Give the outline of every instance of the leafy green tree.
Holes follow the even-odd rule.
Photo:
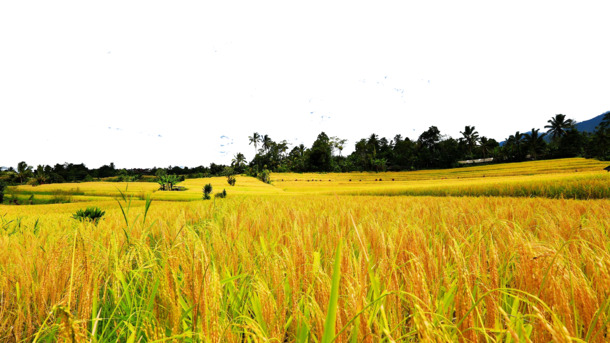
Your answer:
[[[330,138],[330,142],[331,144],[332,150],[338,150],[339,152],[339,156],[343,155],[342,154],[342,151],[344,148],[347,141],[347,139],[341,139],[336,136],[334,136]]]
[[[505,145],[506,150],[508,151],[507,154],[511,160],[516,160],[518,161],[523,160],[524,156],[523,141],[524,135],[518,131],[513,135],[509,136],[506,140]]]
[[[349,157],[354,161],[354,165],[356,165],[360,171],[367,170],[371,170],[373,157],[368,148],[366,139],[362,139],[355,143],[355,148],[354,152]]]
[[[416,144],[407,137],[403,139],[401,135],[397,135],[394,137],[393,150],[393,162],[397,167],[399,169],[413,169],[415,166],[417,157],[416,154]]]
[[[586,139],[584,134],[580,132],[574,127],[568,129],[565,135],[560,138],[557,148],[558,156],[561,157],[572,157],[583,156],[586,144]]]
[[[488,139],[488,138],[484,136],[480,138],[480,149],[483,156],[483,158],[488,158],[487,157],[495,148],[499,146],[499,144],[496,140],[492,139]]]
[[[443,139],[437,144],[437,150],[435,159],[436,163],[434,166],[436,168],[452,168],[458,166],[457,161],[461,158],[461,154],[458,141],[450,137],[449,138]]]
[[[382,159],[375,159],[372,161],[373,167],[374,167],[376,172],[382,172],[386,171],[387,167],[387,160],[384,158],[380,158]]]
[[[316,140],[313,144],[309,154],[309,165],[312,170],[317,171],[332,171],[332,152],[331,143],[329,137],[322,131],[318,136]]]
[[[527,150],[533,159],[537,159],[539,155],[543,152],[546,145],[544,138],[545,134],[539,134],[540,129],[536,129],[532,128],[531,133],[526,133],[524,136],[524,142]]]
[[[37,184],[45,184],[49,180],[49,176],[45,171],[45,170],[44,166],[40,165],[38,165],[35,172],[34,173],[34,177],[36,181]]]
[[[301,145],[296,146],[292,149],[288,155],[287,160],[288,165],[286,166],[291,170],[297,172],[302,172],[306,170],[306,148],[303,144],[299,144]]]
[[[440,158],[439,145],[442,137],[439,129],[435,126],[431,126],[428,130],[424,131],[419,137],[417,142],[418,148],[418,168],[437,168],[440,164]]]
[[[205,185],[204,184],[203,191],[203,198],[204,200],[208,200],[211,199],[210,193],[211,194],[213,189],[211,184],[209,183]]]

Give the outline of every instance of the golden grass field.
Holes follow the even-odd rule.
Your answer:
[[[581,159],[569,159],[431,171],[391,173],[308,174],[274,174],[271,186],[241,175],[233,188],[222,178],[185,180],[185,192],[160,192],[154,183],[128,183],[99,183],[19,186],[11,191],[44,197],[59,189],[74,193],[72,203],[47,205],[0,205],[0,342],[167,342],[419,342],[423,341],[504,342],[604,342],[610,340],[610,177],[602,169],[607,163]],[[75,210],[96,205],[107,212],[98,225],[70,219]],[[211,181],[216,192],[227,189],[227,199],[201,200],[201,187]],[[146,195],[153,199],[147,211]],[[128,196],[121,199],[119,189]]]

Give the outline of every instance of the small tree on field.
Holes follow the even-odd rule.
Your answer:
[[[227,178],[227,182],[232,186],[234,186],[236,182],[235,173],[236,175],[236,170],[232,167],[225,167],[222,173],[223,176],[224,174]]]
[[[163,170],[159,169],[156,174],[157,178],[156,182],[160,184],[160,190],[164,190],[172,191],[174,186],[180,182],[182,182],[181,178],[179,176],[171,174],[169,175]]]
[[[211,199],[210,195],[212,192],[212,185],[208,183],[203,188],[203,198],[204,200],[208,200]]]

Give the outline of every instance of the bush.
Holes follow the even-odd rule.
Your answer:
[[[236,179],[234,175],[227,175],[227,181],[229,185],[234,186],[236,182]]]
[[[6,187],[6,183],[0,181],[0,204],[2,204],[4,197],[4,191]]]
[[[271,183],[271,172],[268,170],[266,169],[259,173],[258,172],[257,178],[263,182],[268,184]]]
[[[87,221],[93,222],[96,226],[97,225],[99,221],[103,216],[105,213],[105,211],[102,211],[100,208],[96,207],[89,207],[84,210],[81,209],[76,212],[72,217],[73,219],[78,220],[82,222]]]
[[[203,188],[203,198],[204,200],[208,200],[211,199],[210,195],[212,191],[212,185],[208,183]]]
[[[225,189],[223,189],[223,192],[216,193],[215,196],[217,198],[226,198],[227,193]]]

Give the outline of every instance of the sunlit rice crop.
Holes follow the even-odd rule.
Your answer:
[[[18,187],[11,190],[17,196],[51,197],[54,189],[72,198],[72,203],[45,205],[0,205],[0,342],[50,342],[57,341],[98,342],[176,341],[195,342],[358,342],[397,341],[531,342],[607,341],[610,334],[610,215],[608,176],[592,161],[575,159],[558,164],[534,164],[538,174],[528,175],[514,164],[499,166],[492,177],[488,166],[472,168],[469,173],[446,171],[388,173],[362,174],[275,174],[271,185],[241,175],[233,188],[222,178],[190,179],[180,184],[186,191],[162,192],[153,184],[90,183]],[[98,222],[74,220],[74,214],[88,207],[98,207],[105,213]],[[217,193],[226,188],[226,199],[201,200],[201,187],[209,182]],[[568,171],[565,163],[579,164],[579,171]]]
[[[564,340],[573,337],[604,342],[610,313],[607,294],[610,278],[608,200],[588,201],[502,198],[360,197],[315,196],[282,197],[264,196],[257,198],[237,196],[215,202],[169,203],[154,202],[144,222],[142,202],[135,202],[125,218],[116,205],[99,206],[108,212],[97,226],[68,219],[75,204],[35,206],[4,215],[0,238],[0,325],[1,340],[49,339],[72,333],[87,340],[94,335],[99,341],[152,340],[171,336],[183,340],[237,341],[270,339],[300,341],[322,338],[330,296],[335,251],[343,240],[336,322],[336,341],[357,340],[511,340],[514,335],[537,341]],[[52,210],[43,215],[45,206]]]

